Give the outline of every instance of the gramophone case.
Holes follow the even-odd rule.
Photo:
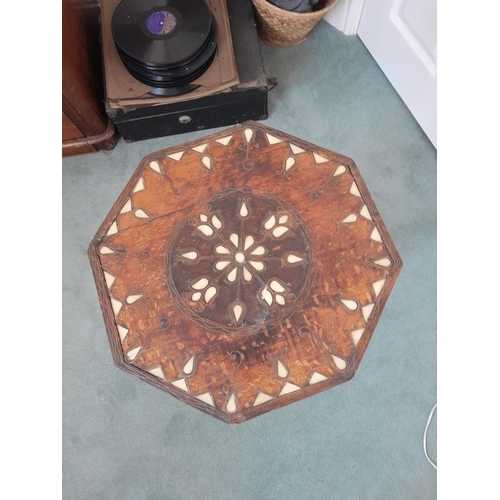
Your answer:
[[[229,0],[227,6],[235,62],[238,75],[239,83],[223,91],[197,98],[191,98],[188,93],[185,100],[163,104],[141,105],[124,105],[111,102],[108,94],[105,103],[107,113],[125,140],[130,142],[231,125],[249,120],[265,120],[268,116],[268,92],[275,84],[275,79],[268,80],[265,75],[251,0]],[[103,49],[107,44],[103,43]]]

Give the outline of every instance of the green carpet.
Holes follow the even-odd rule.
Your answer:
[[[128,144],[121,140],[114,151],[63,159],[63,499],[135,500],[154,499],[273,500],[435,499],[436,473],[423,456],[422,437],[428,414],[436,400],[436,151],[358,38],[345,36],[323,21],[302,45],[278,50],[261,44],[267,77],[277,77],[280,85],[270,93],[270,116],[266,124],[353,158],[357,164],[403,260],[403,268],[356,376],[348,383],[231,428],[114,367],[86,253],[89,242],[144,155],[213,132],[207,131]],[[430,428],[429,445],[431,457],[436,457],[436,422]]]

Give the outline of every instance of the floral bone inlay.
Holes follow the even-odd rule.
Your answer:
[[[227,333],[268,322],[275,323],[291,313],[311,283],[311,258],[314,251],[314,243],[309,236],[304,222],[293,208],[270,194],[248,189],[230,189],[220,193],[193,212],[170,240],[170,258],[166,268],[169,285],[180,306],[192,319],[209,328],[221,329]]]

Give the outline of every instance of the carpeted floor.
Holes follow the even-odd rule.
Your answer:
[[[208,133],[196,133],[129,144],[120,141],[114,151],[63,159],[63,499],[136,500],[148,499],[272,500],[435,499],[436,473],[423,456],[422,437],[428,414],[436,400],[436,151],[358,38],[344,36],[322,20],[304,44],[281,50],[262,45],[267,77],[277,77],[280,85],[271,92],[269,125],[354,158],[405,264],[355,378],[346,384],[234,427],[228,426],[133,378],[113,365],[86,251],[91,239],[143,156]],[[430,455],[436,457],[436,427],[433,421],[429,436]]]

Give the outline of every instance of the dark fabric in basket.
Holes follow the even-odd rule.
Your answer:
[[[267,0],[272,4],[279,8],[289,11],[294,12],[312,12],[313,8],[311,7],[316,4],[318,0]]]

